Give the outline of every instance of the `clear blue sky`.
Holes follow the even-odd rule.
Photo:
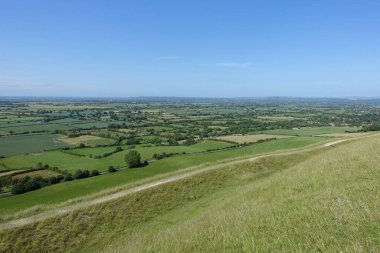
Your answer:
[[[87,0],[1,0],[0,5],[0,95],[61,96],[185,96],[208,97],[295,96],[329,97],[360,96],[380,96],[380,0],[327,0],[197,1],[155,1],[129,0],[119,1],[105,0],[101,1]]]

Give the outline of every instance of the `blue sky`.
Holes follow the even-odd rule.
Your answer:
[[[340,97],[351,96],[380,96],[380,1],[327,0],[209,1],[143,1],[45,0],[22,1],[18,0],[1,0],[0,5],[0,95],[41,96],[115,96],[119,97],[142,96],[238,97],[273,96]]]

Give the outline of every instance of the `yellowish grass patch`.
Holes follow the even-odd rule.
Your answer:
[[[48,170],[40,170],[38,171],[34,171],[26,173],[19,174],[12,177],[13,179],[22,178],[27,176],[32,177],[38,177],[40,176],[44,178],[56,176],[60,175],[60,173],[54,171]]]
[[[275,135],[261,134],[258,134],[254,135],[233,135],[223,136],[217,137],[217,139],[226,141],[230,141],[235,142],[240,144],[245,143],[253,143],[258,141],[271,139],[276,138],[276,139],[289,138],[293,137],[294,136]]]
[[[97,136],[87,135],[83,135],[78,137],[70,138],[66,136],[62,135],[58,137],[58,140],[62,142],[66,143],[70,145],[78,145],[81,143],[85,143],[91,141],[101,140],[104,138]]]

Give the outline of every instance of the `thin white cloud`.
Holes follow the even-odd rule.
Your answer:
[[[176,60],[180,58],[181,57],[175,56],[162,56],[160,57],[156,57],[155,60]]]
[[[211,67],[218,67],[235,68],[247,68],[251,66],[252,66],[252,62],[221,62],[217,63],[201,64],[200,65],[200,66]]]

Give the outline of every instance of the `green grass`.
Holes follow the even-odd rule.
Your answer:
[[[5,118],[0,118],[0,124],[6,123],[9,122],[23,122],[34,121],[38,121],[43,120],[43,117],[27,117],[25,116],[19,117],[15,115],[9,115]]]
[[[229,142],[217,141],[206,140],[189,146],[156,146],[152,145],[151,147],[144,147],[141,145],[137,145],[136,149],[141,155],[143,160],[147,160],[152,159],[154,153],[160,154],[164,152],[169,153],[183,153],[181,152],[191,153],[205,151],[209,149],[216,149],[225,148],[231,146]],[[67,152],[77,154],[84,155],[102,155],[114,151],[116,147],[100,147],[96,148],[89,148],[75,149]],[[124,150],[128,148],[128,146],[123,146]]]
[[[6,166],[12,169],[33,167],[38,163],[48,164],[53,167],[58,167],[73,172],[78,169],[101,170],[107,170],[109,165],[116,166],[125,166],[125,159],[124,161],[125,154],[130,150],[126,150],[112,155],[105,158],[97,159],[86,157],[80,157],[69,154],[72,153],[83,155],[101,155],[105,153],[112,152],[117,147],[100,147],[98,148],[87,148],[71,150],[66,152],[56,151],[8,157],[0,160],[0,163],[2,163]],[[230,146],[230,143],[219,141],[204,141],[195,145],[187,146],[167,146],[139,147],[135,149],[140,152],[143,160],[148,160],[152,159],[154,153],[173,153],[177,152],[180,153],[184,152],[191,153],[205,151],[211,148],[221,148]]]
[[[9,132],[12,131],[17,134],[23,133],[36,132],[42,132],[40,131],[48,132],[56,130],[69,130],[74,128],[69,126],[57,124],[35,124],[33,125],[15,126],[9,127],[5,127],[1,128],[1,131]]]
[[[281,129],[271,130],[259,131],[258,133],[270,134],[287,135],[308,136],[312,136],[324,134],[339,133],[343,133],[346,131],[356,131],[360,129],[361,128],[353,127],[303,127],[298,130],[288,129]]]
[[[20,195],[16,195],[8,197],[0,198],[0,215],[12,213],[26,209],[34,206],[48,204],[54,204],[91,194],[114,187],[144,179],[160,174],[172,172],[181,169],[225,159],[248,155],[254,155],[276,151],[302,147],[326,140],[325,138],[315,137],[300,137],[298,138],[291,138],[271,141],[244,147],[243,148],[204,154],[196,154],[185,156],[172,157],[153,162],[147,166],[139,169],[123,169],[116,173],[108,174],[96,177],[58,184]],[[51,161],[55,161],[54,159],[61,159],[56,163],[63,162],[72,162],[75,166],[76,160],[70,159],[72,155],[65,154],[69,157],[63,159],[52,156]],[[91,160],[98,162],[106,159],[98,159],[82,158],[87,160]],[[48,152],[53,154],[56,152]]]
[[[34,167],[38,163],[47,164],[52,167],[57,167],[63,170],[67,170],[72,173],[78,169],[99,170],[106,170],[109,165],[120,166],[125,164],[122,157],[109,157],[102,159],[96,159],[85,157],[80,157],[59,151],[50,151],[52,152],[47,152],[24,155],[20,155],[16,156],[8,157],[0,160],[0,163],[3,163],[6,167],[14,169],[27,168]]]
[[[57,135],[49,134],[36,134],[32,135],[26,135],[16,136],[0,137],[0,156],[10,156],[20,154],[35,152],[41,152],[47,149],[53,149],[68,146],[67,144],[57,141]]]
[[[380,229],[380,188],[379,181],[380,175],[379,138],[368,138],[331,148],[326,151],[316,151],[302,154],[273,157],[211,171],[186,179],[133,194],[123,198],[15,229],[0,232],[0,251],[19,252],[196,252],[380,252]]]
[[[95,122],[79,123],[73,123],[69,125],[76,128],[84,129],[99,128],[106,128],[111,122],[110,123],[106,122],[101,122],[97,121],[99,122]]]

